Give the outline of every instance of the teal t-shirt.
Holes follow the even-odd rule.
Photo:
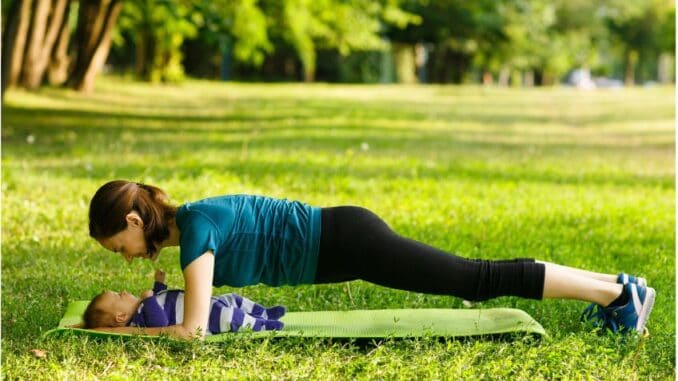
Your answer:
[[[262,283],[273,286],[283,285],[312,284],[316,274],[320,237],[321,209],[295,201],[248,195],[227,195],[183,204],[178,208],[176,220],[180,235],[180,261],[182,271],[194,260],[210,249],[215,255],[213,286],[227,285],[238,287]]]

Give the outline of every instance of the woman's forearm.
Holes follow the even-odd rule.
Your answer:
[[[94,328],[95,331],[118,333],[147,335],[154,336],[159,336],[165,334],[174,337],[188,340],[197,338],[200,339],[204,339],[205,333],[198,330],[193,331],[188,329],[182,325],[171,325],[173,326],[159,327],[116,327]]]

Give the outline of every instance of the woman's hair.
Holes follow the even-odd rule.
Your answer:
[[[138,213],[144,224],[144,235],[149,255],[157,251],[156,245],[169,237],[169,221],[176,216],[177,208],[169,203],[166,193],[159,188],[150,185],[122,180],[113,180],[100,187],[91,200],[89,210],[89,226],[90,236],[98,240],[108,238],[127,228],[126,215],[133,211]]]
[[[108,327],[114,326],[114,322],[110,311],[106,311],[98,306],[104,293],[102,293],[93,298],[92,300],[88,305],[83,315],[84,328],[89,329],[93,328]]]

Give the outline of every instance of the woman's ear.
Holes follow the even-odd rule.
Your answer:
[[[128,226],[132,226],[139,227],[143,228],[144,223],[140,216],[135,212],[133,211],[126,215],[126,219]]]

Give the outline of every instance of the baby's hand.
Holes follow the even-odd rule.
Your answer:
[[[142,300],[147,298],[153,296],[153,291],[151,290],[146,290],[142,292],[140,296]]]
[[[156,269],[155,274],[155,281],[162,283],[165,283],[165,272],[162,271],[158,269]]]

